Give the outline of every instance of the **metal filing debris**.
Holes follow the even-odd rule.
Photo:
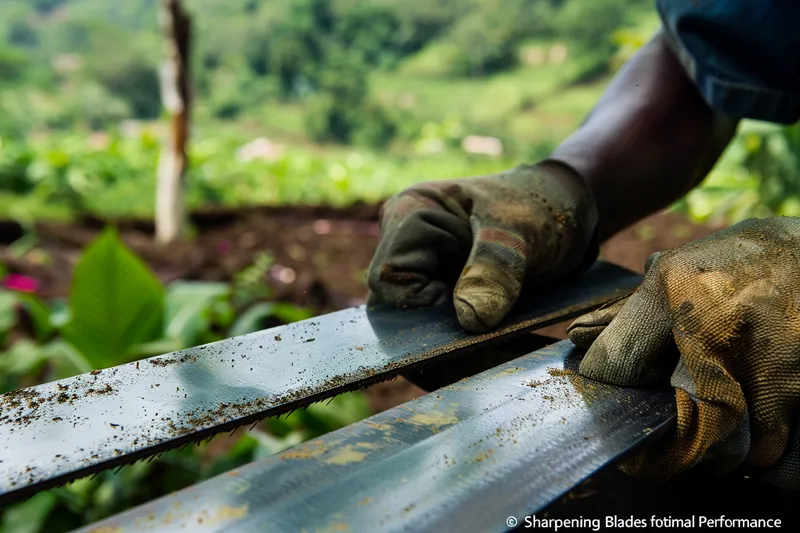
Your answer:
[[[0,399],[0,504],[17,500],[27,495],[220,433],[386,379],[429,362],[479,348],[578,315],[635,290],[641,277],[611,264],[597,263],[585,274],[560,286],[547,287],[515,311],[501,327],[489,334],[469,335],[459,327],[450,306],[409,311],[350,309],[280,327],[4,394]]]
[[[81,529],[78,533],[95,531],[143,532],[192,531],[200,533],[327,531],[413,532],[422,533],[446,531],[507,532],[506,517],[515,517],[522,526],[523,517],[535,514],[603,467],[673,423],[675,416],[674,396],[669,390],[625,389],[592,382],[574,373],[580,355],[570,341],[562,341],[337,431]]]

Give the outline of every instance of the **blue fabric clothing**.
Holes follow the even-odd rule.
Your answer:
[[[800,0],[654,0],[664,28],[679,59],[709,105],[718,112],[740,119],[752,119],[790,125],[800,120]]]

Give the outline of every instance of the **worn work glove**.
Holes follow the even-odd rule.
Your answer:
[[[720,475],[740,466],[763,473],[767,482],[787,488],[800,488],[800,277],[800,218],[783,217],[742,222],[725,230],[670,251],[656,253],[648,259],[644,280],[635,294],[576,320],[568,330],[572,342],[588,350],[578,370],[586,377],[622,386],[648,386],[665,385],[674,387],[677,403],[677,423],[674,431],[623,461],[622,468],[637,477],[665,479],[701,463]]]
[[[518,298],[524,285],[564,278],[590,266],[597,257],[596,229],[597,212],[589,189],[575,172],[559,163],[547,162],[531,166],[523,165],[499,174],[431,182],[416,185],[389,199],[380,210],[380,241],[368,273],[369,305],[386,304],[407,308],[443,304],[452,298],[460,324],[468,331],[481,332],[494,328],[506,315]]]

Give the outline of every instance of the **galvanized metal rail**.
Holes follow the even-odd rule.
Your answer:
[[[220,433],[379,381],[506,341],[510,337],[573,317],[634,291],[642,278],[630,271],[599,262],[580,278],[544,289],[520,305],[500,328],[486,335],[468,335],[458,325],[449,306],[410,311],[351,309],[293,324],[13,392],[0,396],[0,504],[18,500],[38,491]]]
[[[508,531],[514,520],[524,526],[524,516],[534,514],[611,461],[671,424],[675,416],[674,397],[668,390],[623,389],[591,382],[574,373],[580,353],[569,341],[563,341],[464,380],[353,425],[82,529],[80,533],[93,531],[136,532],[194,531],[199,532],[398,531],[431,532],[450,531],[477,532]]]

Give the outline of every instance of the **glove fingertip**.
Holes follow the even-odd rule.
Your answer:
[[[495,272],[481,264],[465,268],[465,273],[459,280],[453,292],[454,303],[460,324],[468,331],[479,332],[486,332],[496,327],[508,313],[514,304],[519,294],[519,286],[501,277]]]
[[[587,378],[605,382],[609,381],[609,376],[614,374],[612,366],[606,346],[602,339],[596,338],[591,344],[579,365],[578,373]]]
[[[465,299],[458,297],[454,299],[454,305],[459,324],[466,330],[475,333],[483,333],[489,331],[496,323],[486,323],[479,315],[475,307],[470,302]]]
[[[627,301],[627,297],[608,303],[594,311],[578,317],[567,329],[567,333],[571,341],[581,348],[588,349],[605,329],[611,324]]]
[[[663,254],[663,251],[656,251],[648,256],[645,262],[644,269],[645,274],[649,272],[650,269]]]
[[[601,325],[589,326],[585,326],[574,323],[567,328],[567,334],[570,340],[577,346],[584,349],[589,349],[605,328],[606,327]]]

